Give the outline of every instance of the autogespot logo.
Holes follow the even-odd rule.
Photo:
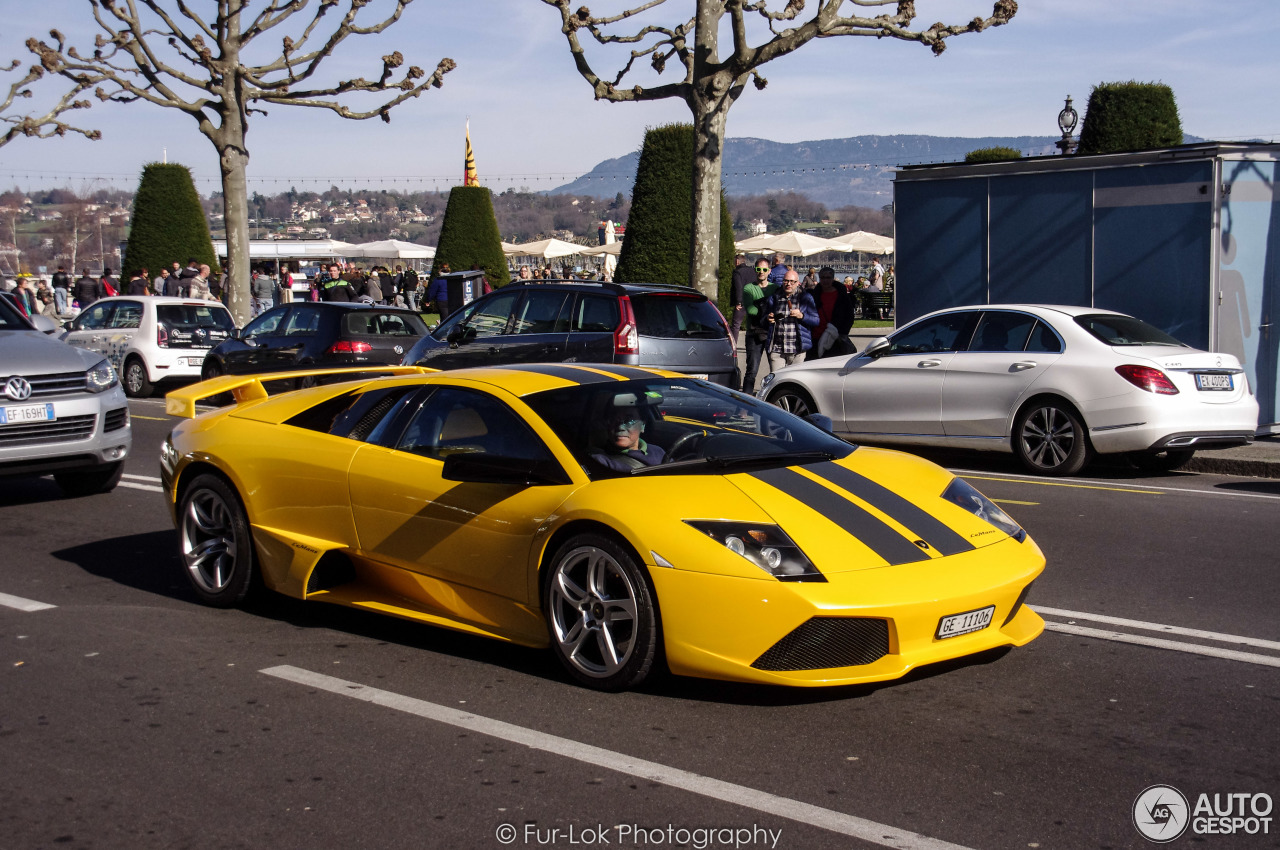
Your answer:
[[[1134,802],[1132,816],[1135,827],[1147,839],[1156,843],[1166,843],[1177,839],[1186,831],[1189,821],[1189,811],[1186,797],[1177,789],[1167,785],[1153,785],[1143,790]]]

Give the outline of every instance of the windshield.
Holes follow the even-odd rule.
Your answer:
[[[719,473],[816,462],[846,457],[855,448],[798,417],[760,400],[696,379],[653,379],[585,384],[526,396],[524,400],[552,428],[593,479],[620,475]]]
[[[28,331],[32,330],[32,326],[10,302],[7,297],[0,297],[0,330],[15,330]]]
[[[1115,346],[1161,345],[1166,346],[1189,347],[1172,336],[1137,318],[1112,314],[1090,314],[1077,316],[1074,321],[1105,344]]]
[[[702,296],[670,293],[633,294],[630,298],[639,331],[644,336],[667,338],[697,338],[720,339],[727,337],[727,329],[716,306]]]
[[[230,331],[235,329],[234,322],[229,312],[221,306],[207,306],[200,304],[164,304],[157,307],[157,317],[160,322],[170,327],[189,328],[212,328]]]

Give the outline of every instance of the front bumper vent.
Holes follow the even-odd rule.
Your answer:
[[[104,432],[110,432],[124,428],[128,423],[128,408],[122,408],[113,410],[107,412],[104,419]]]
[[[838,668],[871,664],[889,653],[888,620],[876,618],[815,617],[802,624],[780,640],[751,665],[755,669],[770,671],[793,671]]]
[[[0,431],[0,448],[38,445],[88,439],[93,436],[96,426],[97,416],[93,414],[66,417],[50,422],[38,422],[10,425]]]

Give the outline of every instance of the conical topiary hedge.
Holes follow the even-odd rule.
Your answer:
[[[694,130],[690,124],[673,124],[647,130],[639,160],[625,237],[614,279],[620,282],[645,282],[690,285],[693,179]],[[726,308],[735,249],[731,217],[722,191],[721,200],[719,285],[722,313]]]
[[[1172,147],[1183,144],[1183,134],[1174,95],[1169,85],[1155,83],[1129,82],[1103,84],[1093,87],[1082,124],[1078,154],[1093,154],[1124,152]]]
[[[189,170],[184,165],[152,163],[145,166],[134,200],[128,239],[122,264],[122,281],[128,280],[133,273],[145,267],[154,278],[162,267],[170,267],[173,261],[185,266],[190,258],[209,265],[216,272],[219,267],[210,235],[210,230]]]
[[[509,280],[507,261],[502,251],[500,237],[489,189],[479,186],[457,186],[451,190],[442,225],[431,273],[432,278],[438,276],[442,263],[447,263],[452,271],[465,271],[477,263],[483,268],[490,284],[495,287],[505,285]]]

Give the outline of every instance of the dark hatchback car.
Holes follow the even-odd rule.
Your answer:
[[[731,387],[737,363],[726,323],[715,304],[690,287],[647,284],[623,284],[576,281],[513,282],[475,300],[450,316],[406,353],[403,364],[445,369],[489,365],[552,362],[599,363],[663,368]]]
[[[214,347],[205,357],[202,372],[203,379],[225,374],[245,374],[357,365],[398,365],[407,350],[428,332],[420,315],[410,310],[381,307],[357,303],[308,301],[281,305],[266,311],[248,323],[236,336]]]

